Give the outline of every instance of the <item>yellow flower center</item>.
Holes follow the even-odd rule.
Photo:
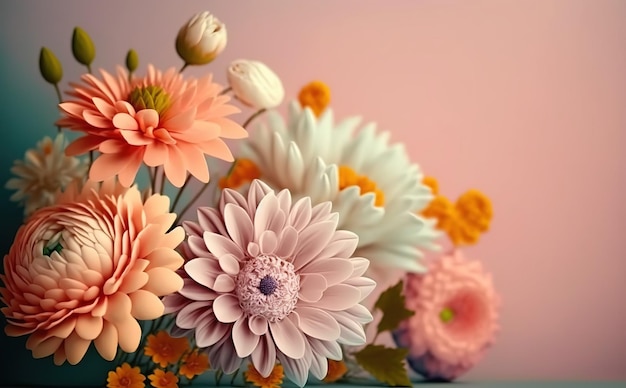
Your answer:
[[[378,188],[375,182],[371,180],[366,176],[359,175],[350,167],[344,165],[339,167],[339,189],[342,190],[351,186],[359,186],[361,195],[368,193],[375,193],[375,206],[383,207],[385,202],[384,192]]]
[[[319,117],[330,103],[330,89],[323,81],[312,81],[303,87],[299,92],[298,99],[303,108],[308,106],[317,117]]]
[[[440,312],[439,316],[442,322],[447,323],[448,323],[453,320],[455,315],[454,311],[450,308],[446,307]]]
[[[260,178],[261,172],[254,162],[248,159],[242,158],[236,160],[231,167],[230,171],[225,176],[220,179],[219,183],[220,189],[228,188],[235,189],[246,183],[251,182],[252,180]]]
[[[129,102],[137,111],[145,109],[154,109],[160,114],[166,110],[170,105],[170,97],[161,87],[150,85],[151,86],[139,87],[135,87],[131,92],[129,98]]]

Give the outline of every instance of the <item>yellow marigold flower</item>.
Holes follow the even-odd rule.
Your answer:
[[[450,228],[446,231],[449,237],[453,244],[457,246],[462,245],[468,245],[475,244],[479,239],[482,232],[470,224],[464,221],[464,219],[457,216],[454,223],[452,223]]]
[[[478,190],[473,189],[466,192],[456,201],[456,210],[458,215],[465,223],[470,225],[480,232],[484,232],[488,230],[493,214],[492,203],[488,197]]]
[[[192,352],[186,355],[183,360],[183,364],[180,366],[179,374],[186,377],[187,379],[191,379],[205,372],[210,367],[208,355],[205,353],[199,353],[198,348]]]
[[[157,388],[178,388],[178,383],[179,379],[173,372],[169,371],[166,372],[160,369],[155,369],[153,374],[149,375],[148,377],[150,381],[151,386]]]
[[[245,377],[247,381],[253,384],[254,386],[262,388],[280,388],[283,381],[284,373],[282,365],[277,364],[272,371],[268,377],[263,377],[255,368],[251,362],[248,366],[248,370],[244,372]]]
[[[228,188],[235,189],[246,183],[251,182],[252,180],[260,178],[261,172],[251,159],[241,158],[235,161],[228,174],[224,177],[220,178],[219,183],[219,187],[222,189]]]
[[[433,177],[424,177],[422,181],[423,184],[429,187],[434,195],[438,195],[439,193],[439,187],[437,179]]]
[[[144,349],[144,354],[152,357],[153,362],[165,368],[168,364],[176,364],[182,356],[189,348],[189,343],[186,337],[178,338],[171,337],[167,332],[162,330],[155,335],[154,334],[150,334],[147,339],[147,344]]]
[[[330,360],[329,358],[328,363],[328,371],[326,376],[323,380],[324,382],[329,383],[335,382],[344,376],[348,369],[344,361],[340,360],[341,361]]]
[[[366,176],[359,176],[354,170],[348,166],[343,165],[339,167],[339,191],[351,186],[359,186],[361,195],[371,192],[375,194],[375,206],[384,207],[385,199],[384,192],[377,187],[376,183],[371,180]]]
[[[452,226],[456,221],[456,210],[454,206],[447,197],[441,195],[437,195],[422,212],[422,215],[427,218],[432,218],[437,220],[437,229],[448,232]]]
[[[317,118],[319,117],[330,103],[330,88],[323,81],[312,81],[303,87],[299,92],[298,99],[302,107],[309,107]]]
[[[141,372],[139,367],[132,367],[127,363],[123,363],[121,366],[117,367],[115,371],[111,371],[108,373],[107,384],[107,388],[144,388],[145,376]]]

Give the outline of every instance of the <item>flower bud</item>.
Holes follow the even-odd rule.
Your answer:
[[[76,60],[83,65],[90,66],[93,61],[95,57],[95,46],[89,35],[84,30],[79,27],[75,27],[73,34],[72,41],[72,52]]]
[[[225,25],[210,13],[205,11],[197,14],[193,17],[180,29],[176,39],[176,48],[177,52],[187,65],[202,65],[210,63],[213,60],[224,50],[227,42],[227,34]]]
[[[62,78],[63,72],[61,64],[57,58],[52,51],[45,47],[42,47],[39,58],[39,65],[41,74],[46,81],[51,84],[58,84]]]
[[[245,104],[254,108],[261,109],[270,109],[280,105],[284,97],[284,89],[281,81],[277,75],[268,67],[264,64],[258,61],[246,60],[236,60],[229,65],[227,76],[228,82],[236,97]]]
[[[126,59],[126,66],[130,73],[132,73],[137,69],[139,62],[139,60],[138,55],[136,51],[132,49],[130,49],[127,54]]]

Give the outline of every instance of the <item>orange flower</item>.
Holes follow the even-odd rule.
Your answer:
[[[448,232],[456,221],[457,217],[456,211],[454,205],[450,202],[448,198],[442,195],[437,195],[422,212],[422,215],[427,218],[432,218],[437,219],[437,228],[446,232]]]
[[[188,340],[184,337],[180,338],[171,337],[167,332],[162,330],[155,335],[151,333],[148,337],[148,342],[144,350],[145,355],[152,356],[152,360],[162,367],[166,367],[169,364],[177,363],[182,356],[189,348]]]
[[[124,363],[121,367],[117,367],[115,371],[111,371],[108,373],[107,384],[107,388],[144,388],[145,386],[144,382],[145,376],[140,371],[140,367],[130,367],[129,363]]]
[[[298,97],[300,104],[304,107],[309,107],[317,118],[319,117],[330,103],[330,88],[323,81],[312,81],[303,87],[300,91]]]
[[[253,161],[245,158],[241,158],[236,160],[227,175],[221,178],[220,177],[219,186],[221,189],[228,188],[235,189],[245,183],[250,182],[255,179],[260,178],[260,171]]]
[[[148,377],[150,381],[151,386],[157,388],[178,388],[178,383],[179,379],[174,373],[170,371],[166,372],[160,369],[155,369],[153,374],[149,375]]]
[[[263,377],[254,367],[251,362],[248,366],[248,370],[244,373],[246,381],[250,382],[255,386],[262,388],[279,388],[283,381],[284,373],[282,365],[276,364],[271,373],[267,377]]]
[[[206,353],[199,353],[197,348],[191,353],[185,356],[183,363],[180,368],[179,374],[184,376],[189,379],[191,379],[195,376],[199,375],[208,370],[210,366],[208,356]]]
[[[457,201],[455,206],[458,214],[463,220],[482,233],[488,230],[493,214],[493,209],[490,199],[484,194],[478,190],[472,189],[463,194]]]
[[[433,177],[424,177],[422,181],[423,184],[429,187],[434,195],[437,195],[439,192],[439,188],[437,179]]]
[[[335,382],[344,376],[348,369],[344,361],[340,360],[341,361],[330,360],[329,358],[328,363],[328,371],[326,376],[323,380],[324,382],[329,383]]]

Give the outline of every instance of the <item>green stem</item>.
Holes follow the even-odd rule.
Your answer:
[[[181,68],[179,71],[179,73],[182,73],[189,65],[189,64],[185,62],[185,63]]]
[[[180,199],[183,191],[191,180],[191,174],[189,174],[186,179],[184,183],[178,191],[178,192],[173,201],[171,207],[170,212],[174,212],[174,210]]]
[[[62,97],[58,83],[55,83],[54,86],[57,96],[60,105],[61,102],[62,104]],[[62,129],[61,127],[57,125],[58,132],[60,133]]]
[[[266,109],[264,108],[256,112],[246,120],[242,126],[244,127],[242,128],[247,128],[248,125],[257,117],[266,111]]]
[[[173,225],[178,225],[181,219],[185,213],[200,197],[204,192],[210,185],[212,181],[208,181],[196,194],[187,204],[178,214],[176,219]]]
[[[162,196],[163,195],[165,186],[166,176],[164,169],[163,167],[162,173],[160,185],[160,189],[159,192]]]
[[[232,90],[232,87],[228,87],[224,89],[218,94],[220,95],[224,95],[228,93]]]
[[[94,152],[92,149],[89,153],[89,168],[90,170],[93,163],[94,159]]]
[[[92,74],[92,70],[90,64],[88,64],[86,65],[88,72],[88,73]]]
[[[149,173],[151,188],[151,194],[154,194],[156,189],[156,183],[157,167],[149,167]]]
[[[234,382],[238,374],[240,369],[238,368],[233,374],[230,381],[230,385],[233,386],[234,384]]]

